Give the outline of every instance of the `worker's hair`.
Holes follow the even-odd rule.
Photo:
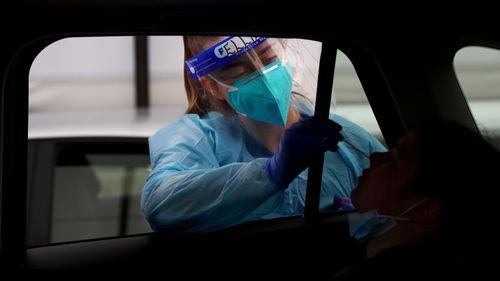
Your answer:
[[[185,87],[188,101],[188,107],[185,113],[192,113],[200,115],[203,115],[212,110],[222,112],[220,113],[227,114],[233,112],[232,108],[226,101],[217,99],[208,93],[206,93],[199,81],[195,81],[191,79],[185,67],[183,67],[184,71],[183,71]],[[203,51],[221,39],[220,37],[210,36],[183,36],[184,46],[184,61]],[[214,81],[210,81],[211,84]]]

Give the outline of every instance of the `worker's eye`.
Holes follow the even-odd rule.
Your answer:
[[[278,56],[274,53],[273,53],[269,54],[269,55],[262,58],[263,65],[268,65],[274,62],[278,59]]]
[[[237,64],[232,64],[224,67],[219,70],[215,73],[216,77],[221,79],[224,80],[235,80],[241,77],[246,74],[247,70],[247,68],[244,64],[240,63],[235,63]]]

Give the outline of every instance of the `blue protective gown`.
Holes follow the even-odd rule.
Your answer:
[[[280,189],[268,179],[263,168],[267,159],[273,154],[247,134],[234,117],[226,117],[216,112],[211,112],[201,117],[195,114],[186,114],[173,123],[162,128],[149,139],[152,170],[145,184],[141,200],[142,210],[153,230],[169,230],[189,232],[198,231],[210,231],[249,221],[287,216],[300,215],[304,212],[307,175],[307,169],[303,172],[284,190]],[[326,153],[320,204],[320,208],[326,209],[332,205],[334,194],[344,197],[349,197],[363,170],[369,166],[369,159],[343,143],[339,143],[339,151]],[[335,114],[332,119],[343,127],[342,132],[344,139],[367,154],[387,150],[380,142],[359,126]]]

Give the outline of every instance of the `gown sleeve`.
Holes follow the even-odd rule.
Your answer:
[[[165,127],[149,139],[152,170],[145,184],[141,199],[141,205],[143,213],[154,230],[168,229],[187,232],[192,231],[210,231],[244,222],[262,214],[269,213],[280,205],[284,193],[268,179],[263,170],[264,165],[267,158],[257,158],[247,162],[235,162],[221,165],[226,153],[237,152],[242,142],[234,141],[234,133],[216,131],[194,115],[188,115],[169,126]],[[215,143],[226,148],[221,151],[215,149]]]

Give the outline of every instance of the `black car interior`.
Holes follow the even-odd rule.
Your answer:
[[[32,61],[43,48],[62,38],[78,36],[169,35],[198,34],[234,34],[305,38],[323,42],[318,89],[317,115],[326,114],[331,91],[336,50],[342,50],[352,61],[389,148],[420,120],[428,118],[452,119],[477,129],[453,70],[453,56],[460,47],[475,44],[500,49],[500,34],[493,25],[483,25],[479,31],[474,27],[447,22],[443,23],[431,16],[426,24],[419,22],[420,16],[404,15],[391,18],[390,14],[361,16],[351,12],[335,17],[331,8],[322,7],[310,8],[318,21],[297,20],[294,15],[301,11],[301,6],[289,7],[284,11],[278,1],[272,1],[263,10],[264,1],[245,1],[241,3],[226,1],[116,1],[27,1],[21,4],[14,4],[1,12],[2,50],[0,54],[1,92],[0,138],[1,234],[1,266],[23,269],[49,268],[134,271],[148,269],[161,270],[168,276],[238,279],[242,276],[256,278],[268,277],[325,279],[363,254],[364,249],[349,236],[345,212],[319,213],[318,208],[321,165],[311,168],[305,216],[248,223],[216,232],[192,234],[170,233],[151,233],[29,247],[25,241],[35,230],[26,228],[32,215],[28,210],[28,187],[33,178],[28,178],[27,126],[28,122],[28,76]]]

